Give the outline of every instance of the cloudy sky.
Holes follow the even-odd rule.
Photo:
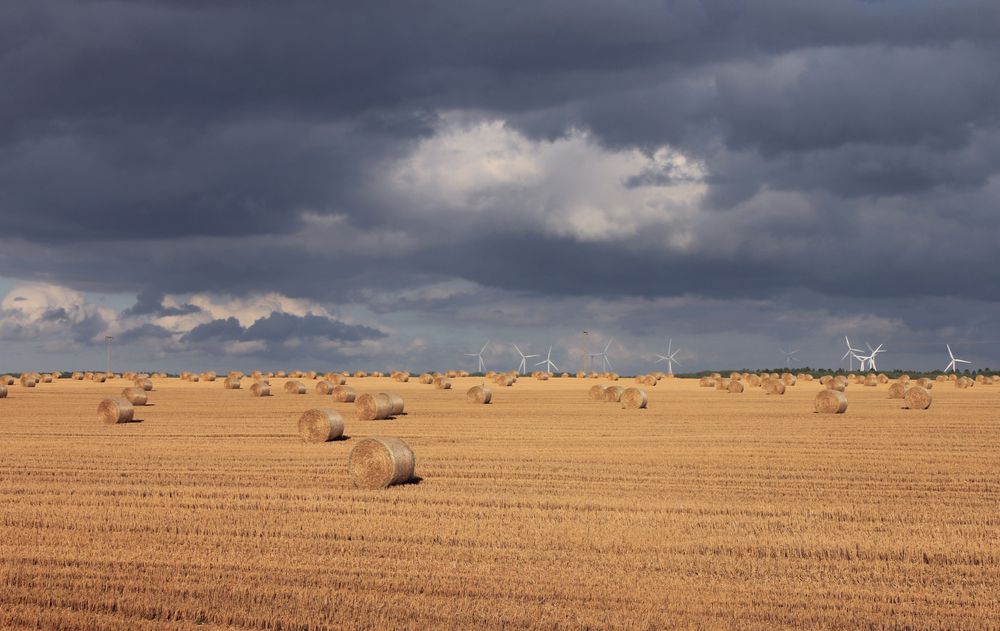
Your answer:
[[[576,0],[517,3],[416,0],[371,3],[123,0],[34,0],[0,5],[0,370],[100,367],[105,335],[114,335],[118,369],[338,368],[407,369],[475,368],[463,355],[489,340],[488,365],[506,369],[517,365],[511,341],[571,369],[613,337],[610,357],[620,372],[648,371],[671,337],[686,370],[780,366],[779,347],[797,347],[804,365],[837,366],[846,335],[889,348],[879,367],[942,368],[946,341],[977,366],[1000,367],[1000,4],[993,0],[642,1],[615,3]]]

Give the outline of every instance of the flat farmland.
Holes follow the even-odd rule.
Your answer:
[[[282,379],[272,379],[272,398],[252,398],[247,389],[224,391],[222,383],[155,379],[149,407],[136,407],[137,424],[103,425],[96,418],[97,403],[131,385],[121,379],[104,384],[63,380],[29,389],[14,385],[0,402],[0,629],[568,628],[829,628],[888,627],[977,629],[1000,626],[1000,385],[960,389],[936,383],[930,410],[913,412],[887,397],[888,386],[847,388],[849,408],[843,416],[812,413],[818,382],[800,382],[781,396],[766,396],[759,387],[732,395],[676,378],[648,388],[649,409],[636,411],[587,400],[591,379],[520,380],[509,389],[493,385],[492,405],[467,404],[464,392],[480,379],[453,379],[454,390],[376,378],[350,379],[358,393],[391,390],[404,396],[407,414],[390,421],[358,421],[352,406],[314,393],[315,381],[305,380],[307,395],[285,394]],[[353,489],[346,465],[352,445],[367,436],[399,436],[416,453],[418,482],[377,491]],[[297,416],[311,407],[332,407],[345,415],[347,440],[305,445],[297,436]]]

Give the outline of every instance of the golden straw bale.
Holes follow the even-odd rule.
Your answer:
[[[386,394],[382,393],[373,394],[369,393],[365,393],[357,397],[356,402],[356,415],[359,420],[383,420],[388,418],[392,411],[392,402]]]
[[[480,386],[474,386],[467,391],[467,400],[472,403],[481,404],[489,404],[491,400],[492,396],[491,390],[484,385]]]
[[[404,401],[401,396],[394,392],[384,392],[383,394],[389,398],[391,406],[390,416],[398,416],[404,412]]]
[[[349,459],[349,473],[356,487],[364,489],[379,489],[406,482],[414,476],[415,468],[415,457],[410,447],[402,439],[391,437],[376,437],[362,440],[352,449]]]
[[[241,388],[241,382],[240,378],[236,377],[227,377],[223,384],[225,389],[236,390]]]
[[[589,390],[589,399],[596,401],[604,401],[604,393],[605,387],[600,385],[593,385]]]
[[[250,388],[251,395],[254,397],[271,397],[270,386],[266,381],[256,381]]]
[[[609,386],[604,389],[603,397],[605,402],[620,402],[625,389],[619,386],[618,386]]]
[[[625,389],[621,396],[622,409],[642,409],[647,408],[648,402],[647,395],[645,391],[634,387],[630,387]]]
[[[122,397],[129,401],[133,406],[143,406],[147,404],[147,396],[145,391],[140,388],[130,387],[132,388],[125,388],[122,392]]]
[[[334,387],[332,394],[335,401],[348,403],[355,402],[356,396],[356,392],[352,387],[344,385],[339,385]]]
[[[929,408],[932,402],[932,395],[930,391],[920,386],[909,387],[904,396],[906,408],[912,409],[923,410]]]
[[[102,401],[98,407],[98,417],[100,421],[106,424],[115,424],[131,422],[133,420],[134,412],[133,406],[128,400],[120,398],[110,398]]]
[[[742,382],[738,380],[730,380],[728,389],[729,393],[744,393],[744,386]]]
[[[772,395],[784,395],[786,388],[784,382],[779,379],[773,379],[773,378],[766,381],[763,387],[765,394]]]
[[[301,415],[298,421],[298,430],[303,442],[325,442],[342,438],[345,426],[344,420],[340,413],[333,409],[327,408],[317,408],[308,410]]]
[[[840,391],[828,389],[819,390],[814,400],[815,413],[836,414],[844,413],[847,409],[848,403],[846,395]]]
[[[907,389],[907,384],[896,381],[889,386],[888,393],[888,398],[893,399],[900,399],[904,398],[905,393]]]
[[[314,390],[316,394],[323,395],[328,395],[332,393],[335,387],[331,382],[324,380],[320,380],[316,385]]]

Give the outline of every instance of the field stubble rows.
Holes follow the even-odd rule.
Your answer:
[[[452,390],[366,377],[348,380],[360,393],[394,389],[405,398],[407,414],[391,421],[358,421],[351,405],[315,394],[289,395],[272,379],[274,397],[261,399],[215,384],[156,379],[149,406],[136,408],[141,423],[107,426],[96,422],[96,403],[121,391],[123,380],[100,384],[62,380],[30,390],[15,387],[0,405],[0,628],[130,629],[205,628],[316,629],[350,627],[771,627],[891,626],[977,628],[1000,625],[1000,469],[999,386],[958,390],[939,383],[930,410],[912,411],[886,396],[887,387],[848,387],[849,411],[836,417],[811,413],[818,384],[800,383],[778,398],[753,387],[739,396],[697,387],[697,381],[667,380],[650,389],[648,410],[628,410],[586,398],[592,379],[521,380],[512,388],[495,387],[492,405],[470,405],[464,391],[480,380],[460,377]],[[419,482],[374,492],[351,487],[347,457],[357,439],[380,435],[401,436],[416,452]],[[299,413],[319,405],[343,412],[348,440],[304,445],[295,432]]]

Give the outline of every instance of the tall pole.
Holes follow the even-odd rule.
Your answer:
[[[589,357],[588,350],[589,350],[587,342],[589,334],[585,329],[582,333],[582,369],[584,373],[589,373],[587,364]]]
[[[113,336],[105,336],[106,343],[107,347],[106,368],[106,374],[110,380],[111,370],[111,343],[114,339]]]

